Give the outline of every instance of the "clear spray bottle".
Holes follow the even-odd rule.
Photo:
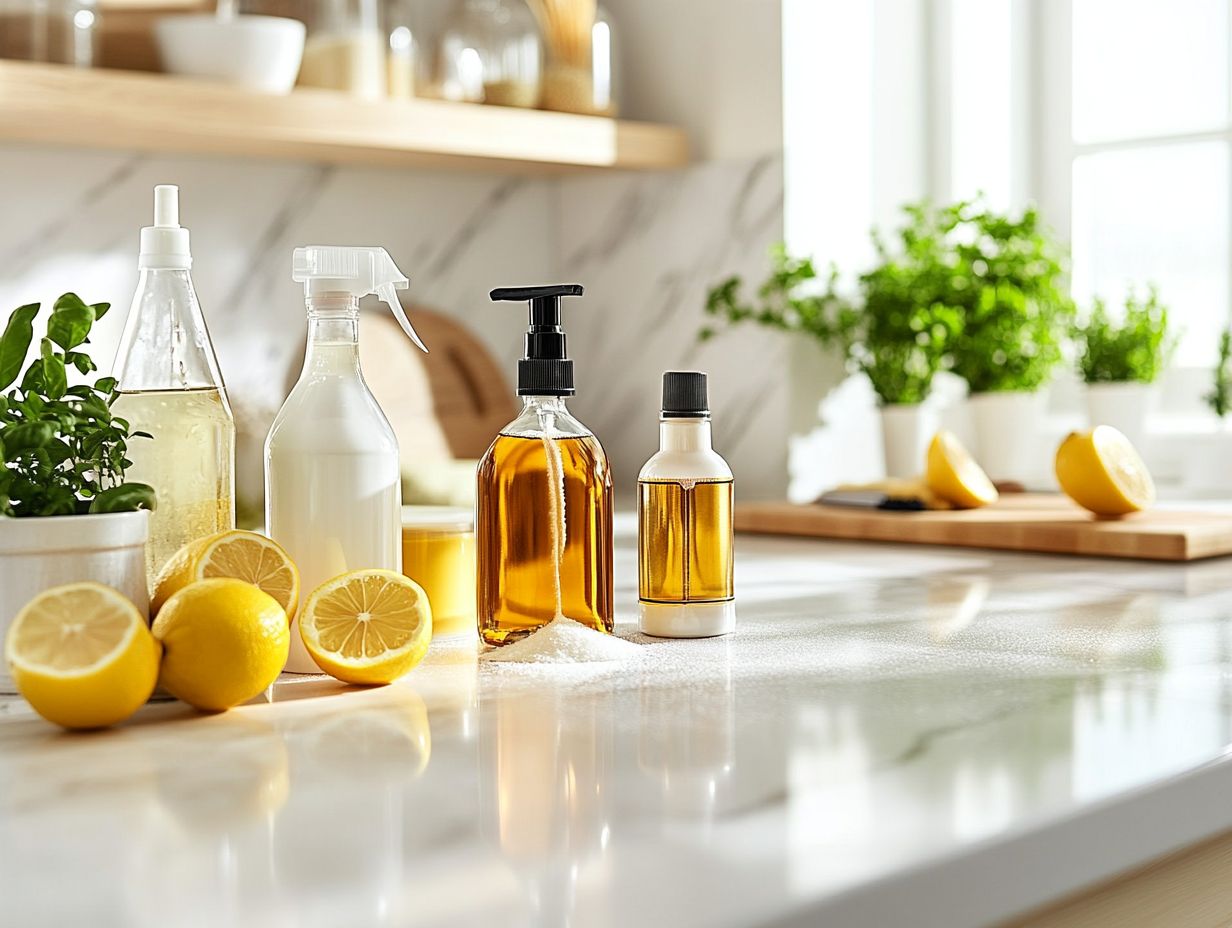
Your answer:
[[[135,430],[150,433],[152,440],[130,442],[128,452],[133,462],[127,478],[150,484],[156,490],[158,507],[151,515],[146,567],[152,583],[169,558],[185,544],[235,526],[233,491],[236,429],[211,341],[190,275],[192,263],[189,230],[179,225],[179,187],[163,184],[154,188],[154,225],[141,229],[138,283],[113,368],[121,392],[112,410]]]
[[[322,583],[350,570],[377,568],[401,571],[401,479],[397,437],[361,374],[358,343],[359,299],[374,293],[389,306],[408,336],[423,350],[427,351],[403,311],[395,290],[407,288],[408,281],[382,247],[307,246],[294,251],[293,280],[304,283],[308,320],[308,342],[302,374],[273,422],[265,446],[267,531],[286,549],[299,568],[304,596]],[[294,672],[320,672],[293,627],[287,670]]]
[[[491,292],[492,301],[530,302],[525,357],[518,363],[518,393],[524,401],[521,413],[499,433],[479,464],[476,514],[478,626],[481,639],[490,646],[512,643],[554,620],[574,620],[604,633],[613,631],[613,565],[612,478],[604,450],[592,432],[568,411],[565,400],[574,394],[573,361],[567,358],[565,334],[561,326],[561,297],[582,295],[583,287],[575,285],[498,289]]]

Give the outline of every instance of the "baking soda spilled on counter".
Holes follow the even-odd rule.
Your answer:
[[[571,619],[558,617],[530,635],[517,642],[485,655],[485,661],[544,664],[573,664],[622,661],[635,656],[639,650],[638,646],[615,636],[595,630]]]

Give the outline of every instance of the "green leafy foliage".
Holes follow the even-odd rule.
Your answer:
[[[0,397],[0,455],[5,467],[0,472],[0,515],[22,517],[129,511],[155,508],[154,490],[145,484],[124,482],[124,472],[132,463],[126,456],[129,439],[150,436],[131,432],[128,421],[112,416],[110,407],[118,395],[115,378],[101,377],[92,384],[69,385],[69,367],[84,376],[98,369],[87,353],[75,349],[87,343],[92,324],[108,310],[109,303],[87,304],[74,294],[66,293],[54,303],[37,357],[28,365],[19,385]],[[33,322],[40,309],[39,303],[19,307],[10,316],[0,341],[0,391],[15,383],[34,338]]]
[[[730,325],[748,322],[809,336],[825,346],[838,346],[851,367],[867,374],[882,404],[923,402],[938,371],[951,370],[966,380],[972,393],[1038,389],[1062,360],[1062,346],[1073,320],[1074,306],[1063,290],[1060,252],[1043,229],[1036,211],[1029,208],[1017,217],[990,212],[977,201],[936,207],[924,202],[903,206],[906,219],[893,249],[874,234],[877,263],[859,278],[856,298],[847,300],[836,292],[837,271],[821,281],[812,260],[791,257],[781,245],[773,251],[773,269],[753,302],[744,298],[740,277],[727,278],[708,293],[706,312]],[[700,337],[709,338],[716,333],[707,326]]]
[[[1170,336],[1168,328],[1168,309],[1159,301],[1156,287],[1150,286],[1146,298],[1141,299],[1131,292],[1126,299],[1124,321],[1119,325],[1110,318],[1103,300],[1095,299],[1088,321],[1074,329],[1074,338],[1080,350],[1079,369],[1085,383],[1154,382],[1165,367],[1175,346],[1175,339]]]
[[[1074,306],[1062,287],[1061,252],[1043,227],[1035,208],[1027,208],[1017,217],[992,212],[977,202],[962,202],[935,210],[923,205],[911,208],[919,228],[937,240],[937,260],[950,276],[940,299],[960,312],[962,323],[953,345],[952,371],[967,381],[971,393],[1036,390],[1047,382],[1062,359],[1062,347],[1074,316]]]
[[[1222,419],[1232,410],[1232,332],[1225,330],[1220,337],[1218,362],[1213,372],[1212,390],[1204,398],[1210,408]]]

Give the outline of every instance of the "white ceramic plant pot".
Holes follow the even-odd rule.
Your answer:
[[[1232,432],[1224,427],[1212,434],[1192,437],[1187,442],[1190,452],[1183,456],[1181,464],[1182,486],[1186,492],[1201,496],[1226,498],[1232,491],[1232,467],[1228,466],[1232,458]]]
[[[1025,483],[1038,479],[1047,472],[1047,466],[1051,461],[1051,452],[1041,446],[1044,392],[1002,391],[971,395],[968,400],[976,435],[975,457],[989,477],[996,481],[1013,481]]]
[[[886,477],[907,479],[917,477],[924,472],[927,445],[936,431],[937,418],[934,410],[924,404],[891,404],[880,407],[885,469]]]
[[[1108,425],[1120,430],[1140,452],[1144,447],[1147,420],[1154,407],[1157,395],[1154,385],[1136,382],[1100,383],[1086,385],[1086,392],[1089,426]]]
[[[148,512],[139,511],[93,515],[72,515],[32,518],[0,518],[0,641],[21,608],[38,593],[55,586],[72,582],[93,581],[115,588],[132,600],[144,616],[148,611],[148,584],[145,563],[145,547],[148,536]],[[12,683],[6,665],[0,667],[0,691],[12,693]]]

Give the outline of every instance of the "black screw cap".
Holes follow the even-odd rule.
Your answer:
[[[705,418],[709,416],[707,374],[703,372],[693,371],[668,371],[663,374],[662,397],[662,418]]]

